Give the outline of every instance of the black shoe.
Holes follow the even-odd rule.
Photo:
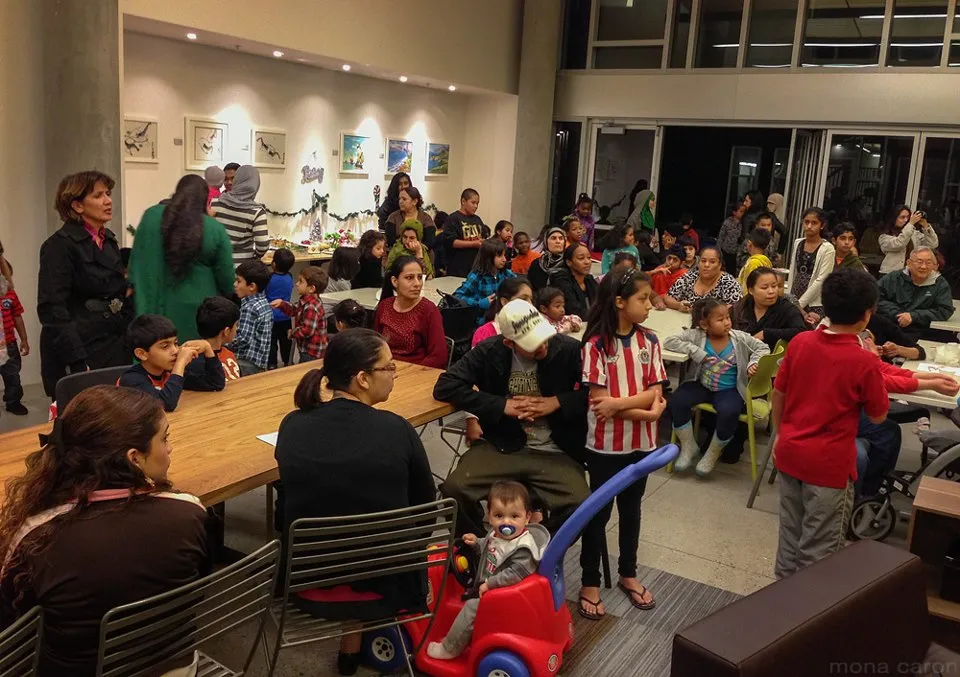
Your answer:
[[[347,654],[342,652],[338,652],[338,673],[341,675],[355,675],[358,669],[361,661],[361,654],[357,653]]]
[[[27,408],[20,402],[15,402],[13,403],[8,403],[6,406],[6,410],[14,415],[23,416],[29,413]]]

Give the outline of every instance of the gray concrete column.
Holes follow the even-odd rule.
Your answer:
[[[114,220],[109,226],[120,236],[123,232],[121,184],[122,180],[120,83],[121,35],[119,0],[31,0],[43,3],[43,71],[46,184],[49,206],[48,228],[55,231],[60,222],[52,205],[58,182],[67,174],[89,169],[97,169],[113,177],[117,183],[113,192]]]
[[[523,18],[512,208],[512,218],[517,227],[532,233],[545,223],[549,207],[549,194],[552,147],[552,126],[558,53],[562,24],[563,3],[558,0],[525,0]]]

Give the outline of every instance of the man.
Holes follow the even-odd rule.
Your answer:
[[[590,493],[579,458],[585,447],[588,391],[582,387],[581,353],[578,341],[558,333],[529,302],[517,299],[506,304],[497,317],[502,334],[483,341],[439,377],[433,396],[479,417],[482,439],[467,441],[472,445],[440,488],[442,495],[457,499],[460,508],[458,532],[484,534],[480,502],[495,481],[511,479],[525,484],[535,496],[537,506],[548,510],[545,526],[553,533]]]
[[[905,335],[918,339],[931,322],[948,320],[954,312],[951,289],[949,284],[937,271],[937,262],[934,252],[928,247],[917,247],[911,253],[905,270],[890,272],[879,280],[880,298],[878,305],[879,313],[895,321]]]
[[[239,163],[232,162],[225,165],[223,169],[224,176],[223,187],[223,193],[229,192],[232,189],[236,173],[240,167]]]

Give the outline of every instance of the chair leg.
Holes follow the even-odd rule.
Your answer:
[[[271,483],[266,484],[266,501],[265,512],[266,516],[265,525],[265,533],[267,538],[270,539],[274,537],[274,509],[275,503],[273,487]]]
[[[400,626],[397,626],[397,630],[401,645],[400,650],[403,652],[406,664],[406,667],[410,677],[417,677],[412,665],[409,651],[407,651],[406,645],[403,639],[403,632]]]
[[[755,427],[752,412],[748,412],[747,429],[748,427],[748,440],[752,474],[751,478],[754,483],[757,478],[757,463],[755,437]]]
[[[604,538],[602,542],[601,557],[601,563],[605,589],[611,589],[612,585],[608,545],[606,539],[606,534],[604,534]]]
[[[677,440],[676,430],[672,428],[670,442],[672,444],[676,444]],[[666,468],[668,472],[672,474],[674,469],[674,463],[671,461]]]

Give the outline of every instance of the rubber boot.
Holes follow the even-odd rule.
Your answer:
[[[674,431],[680,443],[681,452],[674,464],[674,472],[684,472],[688,470],[699,452],[699,448],[694,437],[692,424],[690,422],[678,428],[674,426]]]
[[[720,440],[715,433],[705,453],[697,464],[695,471],[698,477],[704,477],[710,474],[713,470],[724,449],[732,438],[725,440]]]

